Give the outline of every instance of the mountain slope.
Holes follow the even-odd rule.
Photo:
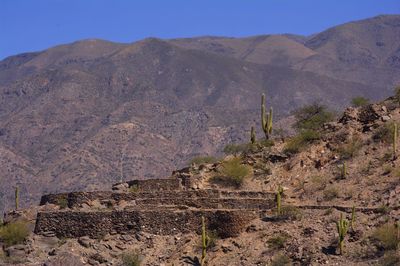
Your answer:
[[[97,189],[122,179],[164,177],[174,169],[185,165],[193,156],[201,154],[218,154],[227,143],[247,141],[250,125],[258,125],[260,93],[267,93],[268,106],[273,105],[277,120],[288,116],[292,110],[305,104],[318,101],[338,110],[346,106],[352,97],[363,95],[372,99],[382,98],[390,94],[393,87],[400,79],[400,69],[386,60],[396,55],[397,37],[390,38],[390,32],[397,35],[399,16],[385,16],[336,27],[310,38],[291,35],[256,36],[242,39],[209,37],[175,40],[146,39],[132,44],[120,44],[98,40],[86,40],[51,48],[45,51],[14,56],[0,61],[0,169],[3,175],[0,180],[0,190],[3,200],[9,207],[13,196],[12,187],[18,183],[23,192],[22,198],[25,203],[36,201],[43,192],[83,189]],[[367,64],[360,50],[370,49],[384,36],[384,47],[373,50],[374,62]],[[343,60],[338,44],[346,46],[350,61]],[[342,42],[349,36],[354,39],[350,42]],[[283,122],[275,128],[288,126]],[[370,30],[378,25],[381,30]],[[262,131],[256,126],[260,138]]]

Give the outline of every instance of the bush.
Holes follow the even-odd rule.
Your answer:
[[[287,142],[284,148],[284,152],[289,154],[293,154],[297,153],[303,149],[309,144],[321,138],[319,132],[312,130],[303,130],[297,135],[291,139]]]
[[[224,162],[223,162],[219,171],[220,175],[222,176],[216,176],[211,180],[214,182],[230,186],[239,187],[243,184],[244,178],[250,174],[251,170],[249,166],[241,164],[241,159],[237,157],[236,157]]]
[[[29,230],[27,222],[23,221],[17,221],[15,222],[9,223],[5,225],[0,228],[0,239],[4,242],[6,246],[10,246],[23,243],[26,238],[27,238],[29,234]]]
[[[252,146],[252,144],[229,144],[224,147],[223,152],[228,155],[235,155],[248,151]]]
[[[354,108],[355,107],[360,107],[365,106],[369,104],[369,99],[362,97],[356,97],[351,100],[351,103]]]
[[[277,234],[277,235],[272,237],[267,240],[269,247],[276,250],[283,249],[285,244],[287,241],[289,237],[287,234]]]
[[[211,156],[197,156],[199,157],[194,157],[190,162],[190,164],[194,164],[198,165],[203,164],[208,164],[217,162],[219,160],[215,157]]]
[[[271,266],[282,266],[291,265],[291,261],[289,257],[283,254],[279,254],[275,256],[271,262]]]
[[[137,250],[132,250],[134,251],[125,252],[127,253],[122,254],[122,260],[123,266],[140,266],[142,262],[142,259]]]
[[[398,248],[400,241],[398,234],[398,229],[395,224],[389,224],[389,223],[381,226],[375,230],[372,236],[375,240],[379,241],[379,243],[383,249],[388,250],[395,250]]]
[[[339,191],[337,187],[330,187],[326,189],[323,192],[323,196],[325,200],[329,201],[334,199],[338,197],[339,195]]]
[[[68,207],[68,201],[65,197],[61,197],[63,198],[59,198],[57,201],[57,205],[61,208],[59,209],[64,209]]]
[[[337,149],[337,151],[342,159],[348,159],[353,157],[356,156],[359,151],[362,147],[363,144],[361,139],[358,137],[353,137],[349,142],[342,145]]]
[[[394,124],[393,122],[389,123],[386,123],[376,129],[372,137],[375,142],[383,142],[389,144],[390,144],[393,142]]]
[[[301,219],[303,215],[301,210],[298,208],[294,206],[289,205],[285,205],[281,207],[281,214],[278,216],[281,218],[291,220],[299,220]]]
[[[321,129],[322,125],[333,120],[335,115],[331,112],[326,107],[317,103],[314,104],[302,107],[294,112],[294,113],[296,119],[295,126],[298,130],[317,130]]]
[[[400,86],[397,86],[394,90],[395,95],[394,96],[395,100],[399,103],[400,103]]]

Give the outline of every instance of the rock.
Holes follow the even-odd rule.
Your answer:
[[[286,154],[282,153],[273,153],[268,156],[268,160],[272,162],[272,163],[281,162],[285,162],[288,158],[288,156]]]
[[[112,187],[112,190],[117,191],[127,191],[129,188],[129,184],[127,183],[116,183],[118,184],[114,184]]]
[[[222,251],[225,253],[227,253],[233,251],[232,247],[231,246],[226,244],[222,244],[221,247]]]
[[[93,254],[90,258],[100,263],[105,263],[109,261],[103,256],[103,255],[99,253],[94,253],[96,254]]]
[[[54,256],[57,255],[57,250],[54,248],[48,252],[49,257],[50,256]]]
[[[56,256],[49,260],[44,263],[43,264],[43,265],[48,266],[65,266],[69,265],[80,266],[84,266],[84,265],[79,257],[73,254],[68,252],[65,252],[61,254],[57,254]]]
[[[56,236],[55,232],[51,231],[47,231],[43,232],[40,234],[46,237],[55,237]]]
[[[78,243],[84,247],[89,248],[91,245],[91,239],[89,237],[85,236],[84,237],[80,237],[78,240]]]
[[[29,248],[25,245],[15,245],[10,247],[9,247],[5,249],[6,254],[10,257],[25,257],[28,253]]]
[[[96,266],[101,264],[99,262],[95,260],[90,258],[88,261],[88,265],[89,264],[93,266]]]
[[[134,238],[132,236],[128,235],[121,235],[120,238],[123,242],[128,242],[133,240]]]
[[[385,122],[391,119],[389,116],[385,115],[381,117],[381,119],[384,123]]]

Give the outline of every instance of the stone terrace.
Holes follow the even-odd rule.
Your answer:
[[[201,216],[205,216],[209,228],[217,231],[221,237],[228,237],[237,236],[248,224],[251,220],[259,217],[260,213],[275,206],[275,197],[273,193],[249,191],[228,191],[212,189],[191,189],[189,179],[172,178],[168,179],[136,180],[114,185],[112,191],[77,192],[43,195],[40,205],[53,204],[68,208],[53,211],[39,212],[36,219],[35,234],[46,234],[50,232],[60,237],[74,237],[89,236],[95,238],[101,237],[107,234],[144,232],[162,235],[170,235],[198,231],[201,223]]]

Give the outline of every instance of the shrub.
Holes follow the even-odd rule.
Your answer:
[[[217,162],[219,160],[215,157],[211,156],[199,156],[191,159],[190,164],[198,164],[196,165],[204,164],[208,164]]]
[[[61,197],[63,198],[59,198],[57,201],[57,205],[61,208],[59,209],[64,209],[68,207],[68,201],[65,197]]]
[[[291,139],[287,142],[284,148],[284,152],[289,154],[293,154],[297,153],[303,149],[309,144],[319,139],[320,138],[320,134],[316,131],[312,130],[303,130],[297,135]]]
[[[375,240],[379,241],[379,243],[383,249],[388,250],[396,250],[398,247],[400,242],[398,229],[395,224],[392,224],[388,223],[381,226],[375,230],[372,236]]]
[[[397,86],[394,90],[395,95],[394,96],[395,100],[399,103],[400,103],[400,86]]]
[[[393,142],[393,138],[394,132],[393,127],[394,129],[394,123],[392,122],[388,123],[386,123],[376,129],[373,134],[372,139],[376,142],[383,142],[387,144],[389,144]]]
[[[333,120],[335,115],[331,112],[326,107],[317,103],[315,103],[310,105],[302,107],[294,112],[295,118],[296,118],[295,127],[299,130],[317,130],[321,129],[322,125]]]
[[[271,262],[271,266],[282,266],[291,265],[291,261],[289,257],[283,254],[279,254],[275,256]]]
[[[349,142],[342,145],[337,149],[337,151],[342,159],[348,159],[353,157],[356,156],[359,151],[362,147],[363,144],[361,139],[358,137],[353,137],[353,138],[349,140]]]
[[[339,195],[339,191],[337,187],[333,187],[333,186],[328,188],[323,191],[323,196],[325,200],[329,201],[334,199],[338,197]]]
[[[351,100],[351,103],[353,107],[361,107],[369,104],[369,99],[365,98],[360,96],[361,97],[356,97]]]
[[[134,193],[140,192],[138,191],[140,190],[138,185],[136,184],[134,184],[129,187],[129,192]]]
[[[311,177],[310,178],[310,188],[313,190],[322,190],[326,188],[328,181],[326,177],[322,176],[313,176]]]
[[[219,171],[220,175],[222,176],[216,176],[211,180],[217,183],[221,183],[221,184],[230,186],[239,187],[241,186],[243,182],[245,177],[249,175],[251,170],[249,166],[241,164],[241,159],[237,157],[236,157],[224,162],[223,162]]]
[[[29,234],[29,230],[27,222],[23,221],[17,221],[15,222],[9,223],[5,225],[0,228],[0,237],[6,245],[6,246],[10,246],[23,243],[23,241],[27,238]]]
[[[129,251],[123,254],[122,255],[122,265],[125,266],[140,266],[142,262],[142,259],[140,255],[137,250],[132,250],[134,251]]]
[[[250,142],[250,144],[229,144],[224,147],[223,152],[228,155],[233,154],[231,155],[236,155],[241,153],[249,151],[253,146]]]
[[[301,210],[298,208],[294,206],[289,205],[285,205],[281,207],[281,208],[280,218],[291,220],[299,220],[301,219],[303,215]]]
[[[283,249],[285,244],[287,241],[289,237],[287,234],[278,234],[268,239],[267,242],[270,248],[277,250],[279,249]]]

